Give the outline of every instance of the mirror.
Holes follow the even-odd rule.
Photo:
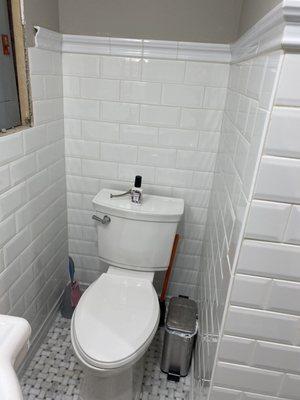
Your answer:
[[[9,6],[7,0],[0,0],[0,132],[6,132],[7,129],[13,128],[21,124],[20,111],[16,76],[16,72],[11,29],[11,22],[9,10]]]

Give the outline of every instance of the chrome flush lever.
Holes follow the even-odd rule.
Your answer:
[[[111,222],[111,218],[110,217],[106,215],[102,218],[98,217],[97,215],[93,215],[92,218],[93,219],[97,221],[98,222],[103,223],[101,224],[106,225],[110,223]]]
[[[127,195],[131,193],[131,189],[129,189],[129,190],[121,194],[110,194],[110,198],[114,198],[121,197]]]

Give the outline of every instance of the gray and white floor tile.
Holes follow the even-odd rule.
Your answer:
[[[63,318],[59,314],[56,318],[45,339],[24,374],[21,383],[24,400],[35,400],[39,399],[48,400],[80,400],[79,395],[79,387],[83,374],[82,370],[73,352],[70,335],[70,320]],[[141,396],[141,400],[186,400],[189,398],[190,382],[190,377],[181,378],[178,383],[167,380],[167,375],[161,372],[160,367],[160,358],[162,346],[163,332],[161,329],[156,335],[146,354],[145,367]]]

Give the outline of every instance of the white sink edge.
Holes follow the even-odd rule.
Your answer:
[[[25,319],[17,317],[5,315],[0,315],[0,400],[22,400],[23,398],[18,378],[14,367],[16,360],[20,358],[21,354],[24,358],[24,348],[29,347],[29,338],[31,333],[31,329],[29,323]]]

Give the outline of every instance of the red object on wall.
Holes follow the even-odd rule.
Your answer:
[[[10,51],[9,36],[5,34],[3,34],[1,35],[2,41],[2,46],[3,54],[8,56],[9,54],[10,56]]]

